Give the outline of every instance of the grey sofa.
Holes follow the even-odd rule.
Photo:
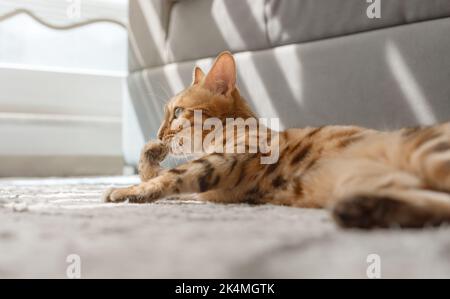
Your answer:
[[[144,141],[154,137],[161,121],[163,102],[190,84],[192,67],[197,64],[208,70],[214,56],[225,49],[234,52],[238,64],[239,87],[259,115],[265,117],[280,117],[282,128],[327,124],[354,124],[383,129],[450,120],[450,0],[381,0],[381,19],[370,19],[366,13],[370,4],[365,0],[139,0],[130,2],[129,92],[131,96],[124,106],[124,150],[127,163],[134,166]]]

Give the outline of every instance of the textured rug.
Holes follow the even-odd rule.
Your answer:
[[[373,253],[380,259],[376,267],[383,278],[402,277],[450,277],[450,227],[444,227],[419,230],[381,230],[368,232],[355,230],[342,230],[336,227],[326,212],[274,206],[220,205],[208,203],[165,200],[146,205],[106,204],[101,202],[101,194],[108,186],[121,186],[136,183],[137,177],[113,177],[107,178],[40,179],[36,180],[6,179],[0,181],[0,278],[20,277],[64,278],[73,261],[66,258],[74,254],[80,257],[81,278],[336,278],[367,278],[368,267],[373,272],[373,260],[367,258]]]

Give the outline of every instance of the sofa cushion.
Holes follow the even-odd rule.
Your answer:
[[[166,51],[165,46],[165,41],[167,37],[167,29],[170,13],[170,9],[173,4],[171,0],[134,0],[129,2],[129,70],[136,71],[146,67],[157,66],[167,63]]]
[[[381,0],[381,19],[369,19],[366,12],[370,4],[365,0],[154,0],[136,0],[130,2],[130,70],[134,71],[145,68],[215,56],[224,49],[236,52],[262,50],[281,45],[307,42],[400,25],[446,17],[450,17],[450,0]]]
[[[287,0],[268,0],[266,6],[268,36],[272,46],[311,41],[393,26],[450,16],[450,0],[380,0],[381,6],[381,19],[370,19],[367,15],[367,9],[371,4],[364,0],[301,0],[297,1]]]
[[[167,41],[168,62],[177,62],[213,56],[226,49],[235,52],[250,50],[264,49],[270,46],[266,37],[265,16],[265,0],[201,0],[185,1],[176,1],[173,5],[171,11],[169,29]]]

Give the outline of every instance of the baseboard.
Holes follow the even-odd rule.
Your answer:
[[[0,113],[0,138],[2,141],[2,145],[0,149],[0,156],[8,156],[12,155],[23,156],[122,156],[121,143],[121,118],[53,115]]]
[[[118,156],[0,156],[0,177],[51,177],[56,176],[60,177],[77,176],[118,175],[122,174],[124,164],[122,157]]]

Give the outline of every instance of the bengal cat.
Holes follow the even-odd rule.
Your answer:
[[[195,194],[199,200],[223,203],[271,204],[307,208],[328,208],[338,224],[344,227],[370,228],[377,227],[422,227],[428,225],[439,225],[450,220],[450,123],[426,127],[408,128],[390,132],[377,131],[353,126],[326,126],[314,128],[290,129],[278,133],[279,157],[275,164],[261,164],[262,153],[206,153],[194,160],[170,170],[162,169],[159,164],[173,149],[174,138],[181,133],[181,127],[175,124],[181,120],[192,121],[195,110],[202,111],[205,115],[223,120],[237,118],[247,119],[256,118],[236,86],[236,66],[233,56],[227,51],[218,56],[209,74],[205,75],[199,68],[195,68],[192,85],[169,101],[165,108],[165,118],[158,134],[158,141],[150,141],[142,151],[139,170],[142,183],[128,188],[108,190],[105,194],[105,202],[149,203],[162,198],[170,198],[177,194]]]

